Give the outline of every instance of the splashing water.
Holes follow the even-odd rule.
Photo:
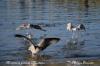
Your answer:
[[[73,40],[71,40],[74,45],[76,43],[79,44],[84,41],[84,36],[83,38],[84,33],[80,31],[75,31],[73,32],[72,33],[72,38],[71,39]]]

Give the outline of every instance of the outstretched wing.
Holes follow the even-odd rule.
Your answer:
[[[58,43],[57,42],[61,39],[59,38],[44,38],[46,39],[42,39],[38,45],[38,49],[39,48],[42,50],[46,49],[50,44]]]
[[[67,25],[67,29],[68,31],[72,31],[74,27],[75,29],[75,27],[72,23],[68,23]]]
[[[47,31],[40,26],[41,25],[36,25],[30,24],[30,28],[31,26],[32,28],[44,31]]]
[[[27,42],[29,42],[35,46],[33,41],[29,38],[23,35],[17,34],[16,34],[13,36],[20,38],[25,38],[25,39],[29,41]]]
[[[86,30],[84,25],[82,24],[80,24],[80,26],[79,24],[77,28],[80,30]]]

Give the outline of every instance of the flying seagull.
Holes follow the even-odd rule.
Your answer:
[[[24,23],[22,24],[16,28],[16,30],[27,29],[32,28],[44,31],[47,31],[40,26],[41,25],[36,25],[28,23]]]
[[[85,26],[82,24],[78,24],[78,26],[74,26],[72,23],[68,23],[67,26],[67,30],[70,31],[81,31],[81,30],[85,31]]]
[[[30,52],[31,50],[31,52],[33,56],[41,51],[42,51],[48,47],[50,45],[54,43],[56,43],[61,39],[59,38],[45,38],[41,39],[41,41],[37,44],[35,44],[32,40],[27,37],[23,35],[17,34],[15,34],[15,37],[24,38],[30,43],[30,45],[28,49]]]
[[[68,23],[67,26],[67,30],[73,33],[72,36],[72,38],[76,38],[74,37],[78,38],[78,36],[81,36],[80,32],[82,31],[86,31],[85,26],[83,24],[79,24],[76,26],[71,23]],[[76,34],[75,35],[75,33],[76,33]]]

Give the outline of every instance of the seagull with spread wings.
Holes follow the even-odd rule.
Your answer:
[[[61,39],[59,38],[54,38],[56,37],[52,38],[45,38],[41,39],[41,41],[37,44],[36,44],[29,38],[23,35],[17,34],[15,34],[15,37],[24,38],[28,41],[30,45],[28,49],[30,52],[31,50],[32,55],[34,55],[40,52],[41,51],[45,50],[48,46],[54,43],[56,43]]]
[[[40,26],[41,25],[36,25],[28,23],[22,23],[21,25],[16,28],[16,30],[27,29],[32,28],[44,31],[47,31]]]
[[[80,32],[85,31],[86,31],[85,26],[82,24],[80,24],[76,25],[76,26],[71,23],[68,23],[67,26],[67,30],[73,33],[72,36],[72,38],[76,38],[80,35],[81,36]],[[75,35],[75,33],[76,33],[76,34]]]
[[[81,31],[81,30],[85,31],[85,26],[83,24],[79,24],[76,26],[71,23],[68,23],[67,26],[67,30],[70,31]]]

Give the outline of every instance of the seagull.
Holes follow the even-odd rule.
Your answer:
[[[75,38],[77,38],[82,35],[79,33],[82,31],[86,31],[85,26],[83,24],[79,24],[76,26],[71,23],[68,23],[67,26],[67,30],[73,33],[72,35],[72,39]],[[75,35],[75,33],[76,33],[76,34]]]
[[[16,30],[27,29],[32,28],[44,31],[47,31],[45,30],[39,25],[35,25],[28,23],[25,23],[21,24],[18,28],[17,26]]]
[[[41,51],[42,51],[48,47],[50,45],[54,43],[56,43],[61,39],[59,38],[45,38],[41,39],[41,41],[37,44],[36,44],[29,38],[23,35],[17,34],[15,34],[15,37],[24,38],[28,41],[30,45],[28,49],[30,52],[31,50],[32,56],[33,56],[37,54]]]
[[[81,31],[81,30],[85,31],[85,26],[82,24],[78,24],[78,26],[74,26],[72,23],[68,23],[67,26],[67,30],[70,31]]]

